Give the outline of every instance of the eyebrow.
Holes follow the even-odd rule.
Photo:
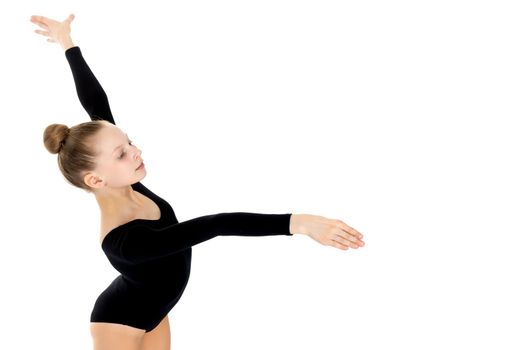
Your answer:
[[[118,149],[123,147],[125,145],[120,145],[116,147],[112,153],[112,154],[116,153],[114,152],[118,150]],[[129,137],[127,133],[125,134],[128,139],[129,139]]]

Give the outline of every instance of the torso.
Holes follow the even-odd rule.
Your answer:
[[[100,243],[102,244],[103,239],[110,231],[119,226],[136,219],[154,220],[158,220],[161,216],[161,212],[159,207],[155,202],[138,191],[134,191],[137,196],[142,200],[143,206],[139,210],[135,210],[127,214],[123,215],[119,217],[115,217],[115,215],[106,215],[102,214],[101,221],[101,228]]]

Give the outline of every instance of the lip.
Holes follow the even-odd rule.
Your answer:
[[[136,167],[136,170],[140,170],[140,169],[144,168],[144,164],[142,161],[140,165],[137,169]]]

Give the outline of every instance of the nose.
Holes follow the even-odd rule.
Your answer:
[[[135,154],[135,158],[138,159],[139,159],[141,154],[142,154],[142,151],[141,150],[137,148],[137,150]]]

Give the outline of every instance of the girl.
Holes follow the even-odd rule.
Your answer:
[[[128,350],[164,350],[170,348],[170,334],[168,314],[180,298],[188,282],[190,271],[192,246],[219,235],[256,236],[305,234],[322,244],[345,250],[350,247],[356,249],[363,246],[363,235],[340,220],[305,214],[269,214],[238,212],[211,214],[182,222],[178,221],[170,204],[139,182],[148,174],[141,155],[141,150],[130,141],[126,133],[115,125],[106,94],[85,61],[79,47],[74,45],[70,36],[70,25],[74,18],[72,14],[61,22],[41,16],[31,16],[31,22],[41,27],[34,31],[46,37],[48,42],[60,44],[71,69],[80,102],[92,120],[71,127],[61,124],[51,124],[44,131],[44,144],[49,153],[58,154],[58,166],[69,183],[93,194],[99,205],[101,214],[100,237],[101,247],[110,262],[121,273],[97,298],[92,311],[90,328],[95,350],[117,349]]]

